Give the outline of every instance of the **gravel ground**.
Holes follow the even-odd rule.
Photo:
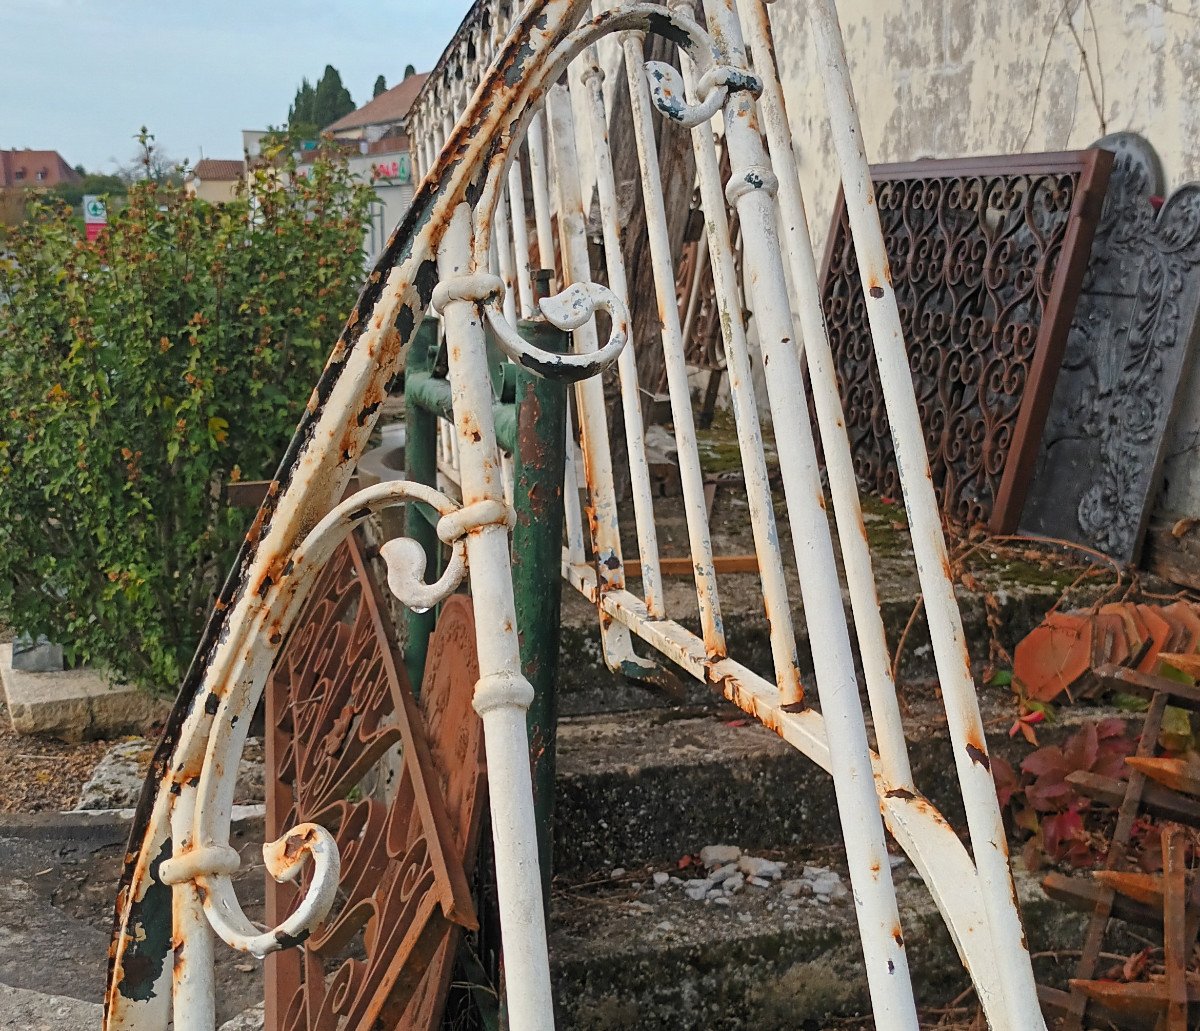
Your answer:
[[[0,812],[31,812],[69,810],[76,806],[82,786],[112,742],[94,741],[76,745],[70,745],[47,738],[18,735],[13,731],[6,706],[0,700]]]

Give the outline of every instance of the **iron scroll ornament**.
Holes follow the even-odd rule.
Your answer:
[[[994,532],[1014,531],[1024,501],[1111,166],[1111,155],[1094,150],[1059,154],[995,157],[874,166],[873,179],[933,478],[945,517],[961,525],[984,523]],[[857,476],[863,488],[887,497],[899,497],[899,476],[867,325],[865,299],[840,193],[825,258],[822,299]]]
[[[486,270],[492,213],[515,147],[547,88],[579,52],[611,32],[640,31],[664,35],[690,54],[702,74],[717,65],[713,43],[693,21],[652,4],[632,4],[574,29],[589,7],[588,0],[545,0],[524,9],[366,281],[213,608],[151,764],[135,816],[117,898],[105,1001],[106,1029],[167,1028],[172,1002],[172,890],[161,869],[173,857],[173,835],[187,847],[197,841],[217,863],[190,873],[227,879],[218,852],[228,842],[235,762],[271,668],[314,579],[294,561],[310,531],[335,509],[375,424],[388,382],[431,300],[438,278],[436,253],[454,212],[464,203],[472,204],[474,272]],[[275,939],[281,947],[298,943],[299,934]],[[307,918],[321,909],[315,896]],[[201,891],[191,901],[199,908]]]

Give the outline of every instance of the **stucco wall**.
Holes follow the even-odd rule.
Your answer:
[[[1113,131],[1133,130],[1148,138],[1163,162],[1167,192],[1200,177],[1200,0],[921,0],[839,0],[838,7],[869,157],[872,162],[1078,149]],[[779,64],[814,240],[822,254],[839,177],[825,116],[823,88],[803,4],[783,1],[770,6]],[[1200,435],[1200,364],[1185,383],[1165,466],[1163,507],[1173,512],[1200,513],[1200,465],[1195,448]]]
[[[1200,176],[1200,0],[918,0],[839,0],[838,7],[871,162],[1084,148],[1109,131],[1135,130],[1150,140],[1163,160],[1168,189]],[[837,173],[824,112],[824,97],[803,3],[782,0],[770,5],[778,56],[814,237],[823,242],[837,188]]]
[[[239,184],[238,180],[202,180],[192,179],[189,184],[189,191],[193,196],[213,204],[222,204],[232,200],[236,197]]]

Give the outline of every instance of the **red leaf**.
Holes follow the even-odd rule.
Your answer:
[[[1038,810],[1044,812],[1054,812],[1064,809],[1075,796],[1073,788],[1063,781],[1045,783],[1035,782],[1026,789],[1026,796],[1031,804]]]
[[[1099,744],[1096,724],[1090,720],[1068,739],[1063,748],[1063,755],[1071,771],[1082,770],[1090,770],[1097,760]]]
[[[1065,850],[1064,845],[1068,845],[1078,836],[1082,835],[1082,818],[1078,812],[1070,810],[1062,813],[1047,817],[1041,822],[1046,854],[1055,859],[1061,858]]]
[[[1062,751],[1057,746],[1046,746],[1032,753],[1022,761],[1021,768],[1026,772],[1040,777],[1051,773],[1063,778],[1070,770]]]
[[[992,764],[992,772],[999,802],[1002,808],[1008,805],[1019,783],[1016,773],[1011,764],[1001,756],[995,755],[991,756]]]
[[[1102,741],[1106,739],[1124,736],[1127,724],[1125,720],[1118,718],[1112,717],[1102,720],[1096,725],[1097,737]]]

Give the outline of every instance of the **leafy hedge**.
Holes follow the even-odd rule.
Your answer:
[[[194,649],[208,605],[245,529],[246,513],[229,511],[222,486],[233,479],[269,477],[285,446],[362,279],[362,243],[372,192],[336,160],[321,158],[301,176],[289,165],[259,171],[242,197],[219,207],[149,183],[135,187],[98,242],[82,240],[66,206],[35,203],[30,222],[14,231],[0,252],[0,624],[62,643],[73,661],[102,665],[119,677],[160,688],[177,683]]]

